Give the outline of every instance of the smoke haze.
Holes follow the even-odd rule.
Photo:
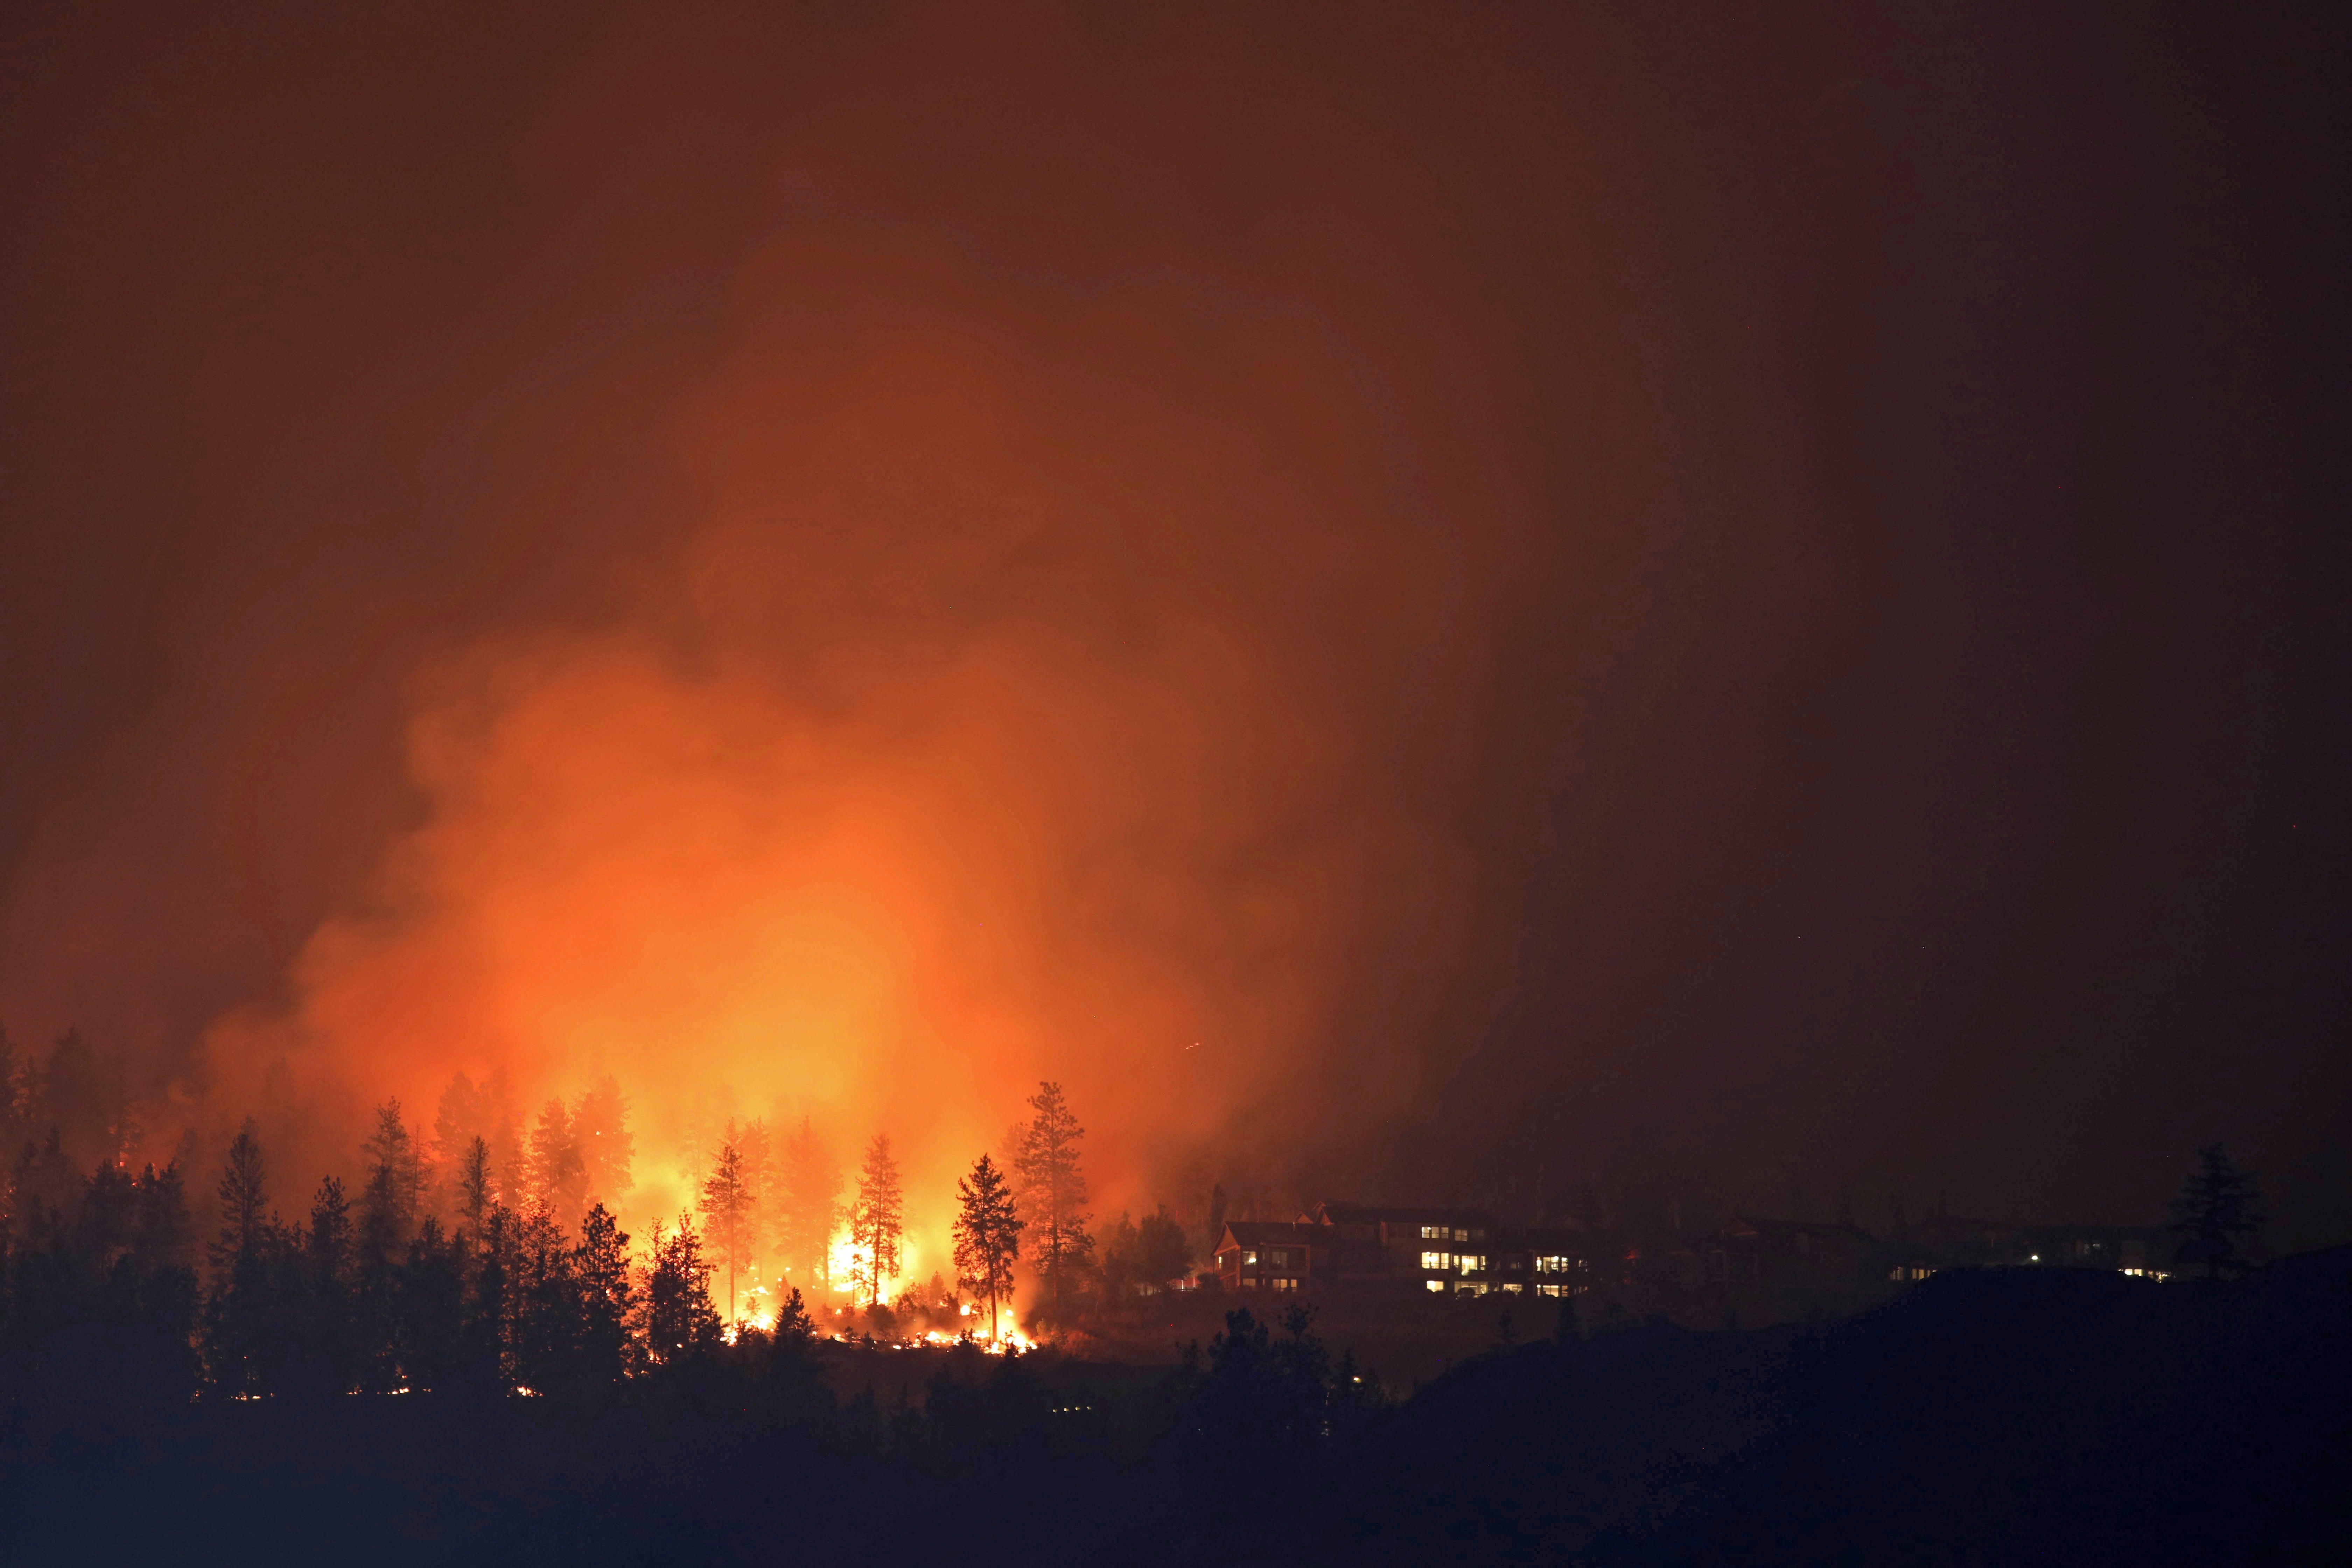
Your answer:
[[[292,1169],[347,1160],[368,1105],[503,1068],[526,1106],[612,1071],[636,1101],[647,1206],[685,1201],[676,1146],[718,1101],[899,1143],[919,1235],[1040,1078],[1066,1085],[1107,1205],[1145,1203],[1204,1172],[1241,1173],[1275,1203],[1324,1184],[1550,1205],[1594,1172],[1698,1184],[1770,1205],[1849,1180],[2085,1210],[2146,1207],[2192,1144],[2222,1131],[2286,1163],[2346,1111],[2343,974],[2326,959],[2341,721],[2315,721],[2331,631],[2309,414],[2275,418],[2312,372],[2259,302],[2305,280],[2268,222],[2245,101],[2177,63],[2252,44],[1990,20],[1658,19],[1483,7],[1124,8],[1042,5],[576,10],[251,7],[27,23],[13,127],[40,155],[10,178],[0,1014],[24,1039],[78,1025],[124,1077],[158,1153],[280,1096]]]

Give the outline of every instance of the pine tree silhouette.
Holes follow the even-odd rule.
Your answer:
[[[2255,1177],[2233,1165],[2219,1142],[2199,1151],[2199,1162],[2172,1206],[2175,1218],[2173,1229],[2185,1238],[2176,1257],[2181,1266],[2202,1265],[2209,1279],[2221,1279],[2243,1272],[2246,1267],[2239,1247],[2240,1239],[2258,1233],[2265,1218]]]
[[[1022,1223],[1007,1182],[985,1152],[978,1157],[969,1175],[958,1181],[959,1213],[952,1228],[955,1263],[961,1285],[989,1300],[991,1341],[998,1339],[1000,1300],[1010,1293],[1013,1266],[1019,1260]]]
[[[884,1282],[900,1272],[903,1229],[903,1198],[898,1169],[892,1158],[887,1135],[877,1134],[869,1144],[851,1214],[851,1239],[858,1254],[856,1285],[865,1290],[869,1309],[881,1305]]]
[[[1046,1282],[1054,1314],[1060,1315],[1066,1292],[1076,1285],[1092,1261],[1095,1244],[1088,1231],[1087,1186],[1080,1166],[1078,1146],[1085,1133],[1067,1106],[1059,1084],[1048,1081],[1028,1100],[1034,1116],[1023,1132],[1013,1163],[1019,1200],[1035,1268]]]

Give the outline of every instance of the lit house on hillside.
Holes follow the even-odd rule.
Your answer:
[[[1501,1228],[1485,1210],[1325,1204],[1289,1223],[1230,1221],[1213,1248],[1218,1278],[1227,1289],[1288,1290],[1307,1287],[1413,1289],[1449,1294],[1523,1293],[1562,1297],[1589,1287],[1592,1274],[1583,1238],[1577,1231]]]

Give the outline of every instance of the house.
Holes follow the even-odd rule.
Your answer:
[[[1334,1278],[1334,1240],[1324,1227],[1283,1222],[1230,1221],[1224,1226],[1213,1253],[1218,1279],[1226,1289],[1297,1290],[1311,1281]]]
[[[1578,1230],[1504,1228],[1484,1209],[1320,1203],[1288,1225],[1233,1221],[1223,1231],[1215,1252],[1218,1277],[1228,1288],[1287,1289],[1299,1288],[1400,1289],[1447,1294],[1518,1293],[1559,1297],[1589,1289],[1593,1277],[1587,1239]]]
[[[1480,1271],[1494,1223],[1488,1212],[1477,1209],[1349,1205],[1325,1202],[1301,1215],[1297,1223],[1327,1239],[1334,1284],[1450,1290],[1469,1271]]]

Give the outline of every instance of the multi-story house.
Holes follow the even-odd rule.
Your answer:
[[[1485,1210],[1322,1203],[1290,1224],[1243,1221],[1228,1222],[1214,1248],[1218,1278],[1230,1289],[1296,1289],[1305,1286],[1415,1289],[1445,1294],[1522,1293],[1562,1297],[1588,1288],[1593,1276],[1585,1239],[1579,1231],[1501,1227]]]

